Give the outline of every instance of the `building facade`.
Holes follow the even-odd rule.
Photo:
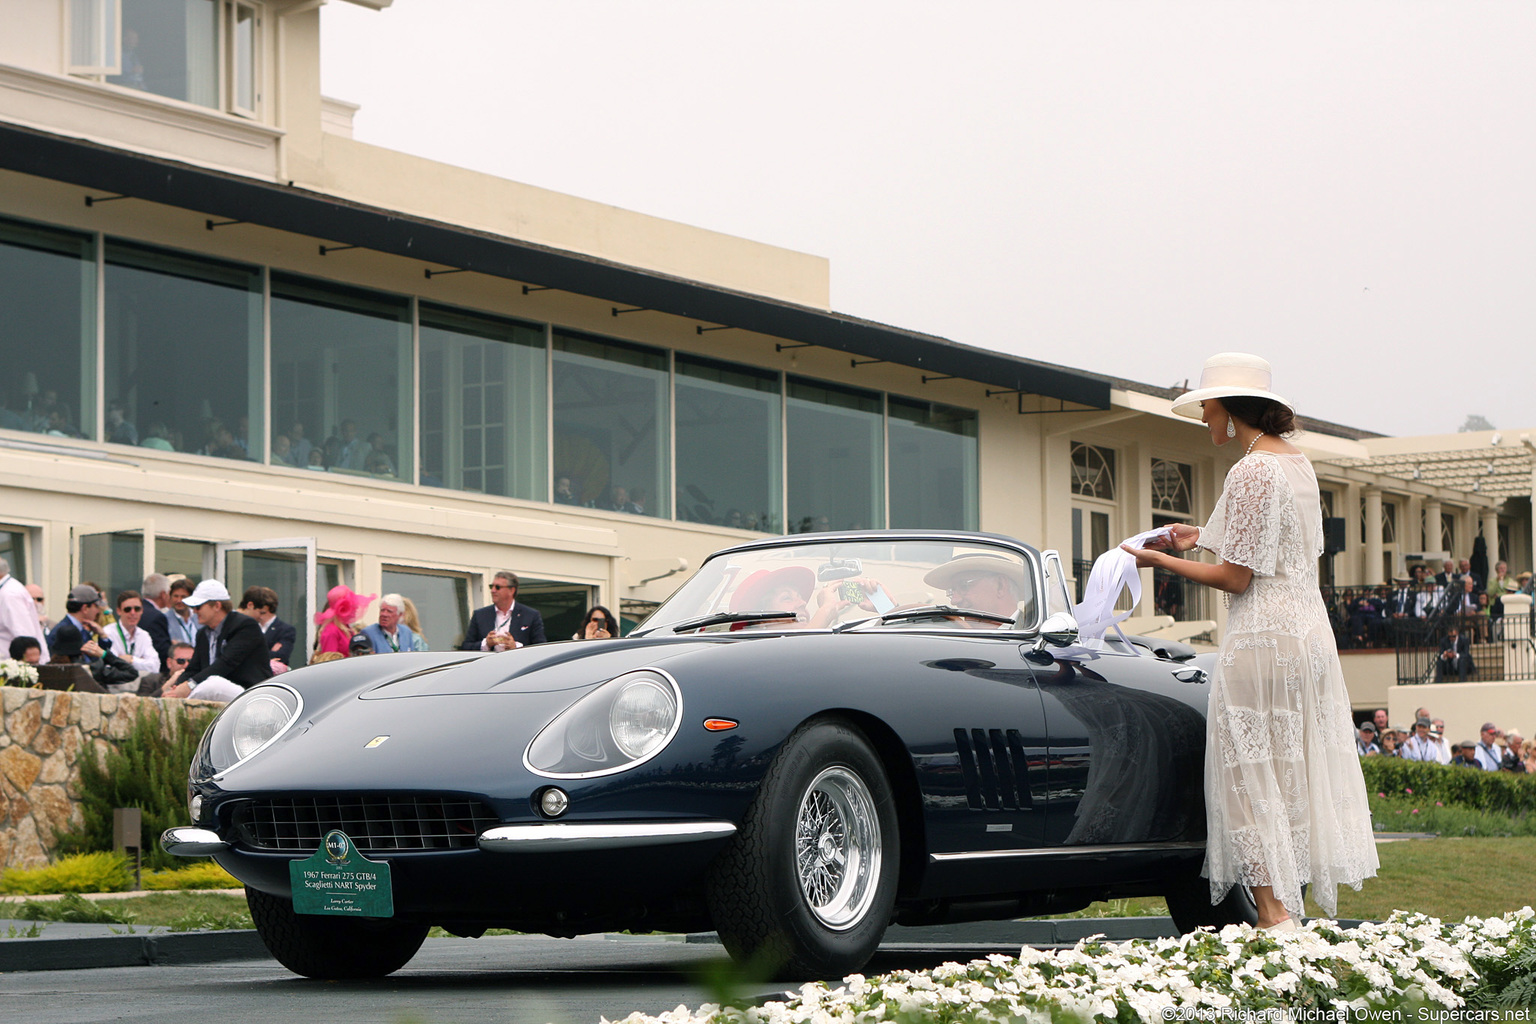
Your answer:
[[[42,583],[57,617],[69,585],[85,578],[117,592],[153,570],[275,586],[287,620],[308,623],[330,584],[412,596],[434,649],[453,645],[496,569],[515,568],[554,636],[568,635],[586,606],[601,602],[637,620],[712,550],[764,534],[869,527],[981,529],[1019,537],[1086,563],[1123,537],[1168,521],[1204,522],[1235,452],[1211,448],[1203,426],[1170,414],[1173,392],[859,320],[832,311],[827,261],[366,145],[350,137],[354,107],[319,95],[319,5],[297,0],[0,0],[0,304],[0,549],[21,579]],[[1318,461],[1326,512],[1345,521],[1345,548],[1328,566],[1337,583],[1376,583],[1421,553],[1466,554],[1478,534],[1520,566],[1531,564],[1528,456],[1525,498],[1411,474],[1377,461],[1392,440],[1316,421],[1301,442]],[[1163,592],[1156,600],[1179,618],[1222,619],[1204,595]]]

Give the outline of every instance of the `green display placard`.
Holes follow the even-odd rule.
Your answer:
[[[385,917],[394,916],[390,864],[367,860],[356,849],[350,838],[340,831],[331,831],[325,837],[319,850],[306,860],[290,862],[290,878],[295,912],[303,914]]]

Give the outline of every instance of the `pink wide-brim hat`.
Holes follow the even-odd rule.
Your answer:
[[[356,619],[359,613],[377,598],[377,594],[364,596],[356,593],[344,584],[338,584],[329,591],[327,597],[327,607],[315,616],[316,623],[320,624],[331,618],[335,618],[339,624],[350,623]]]
[[[762,609],[762,605],[771,590],[779,586],[789,586],[796,590],[807,601],[815,587],[816,576],[808,567],[790,566],[774,570],[759,570],[748,576],[738,588],[732,598],[730,611],[735,612]]]
[[[1248,397],[1272,400],[1294,411],[1291,402],[1270,390],[1272,374],[1270,363],[1260,357],[1243,353],[1228,352],[1215,354],[1204,363],[1199,388],[1187,392],[1173,400],[1172,412],[1198,420],[1202,414],[1200,405],[1202,401],[1227,397]]]

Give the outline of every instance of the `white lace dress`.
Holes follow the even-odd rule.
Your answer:
[[[1363,776],[1355,749],[1350,702],[1318,582],[1317,563],[1323,547],[1318,483],[1306,456],[1254,452],[1231,468],[1215,510],[1199,535],[1199,545],[1228,561],[1254,570],[1249,588],[1232,598],[1207,716],[1206,792],[1208,825],[1206,873],[1214,904],[1234,885],[1269,886],[1294,918],[1302,917],[1302,885],[1330,916],[1336,914],[1338,883],[1358,888],[1378,867]]]

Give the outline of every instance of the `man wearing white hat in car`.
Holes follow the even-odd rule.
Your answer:
[[[948,603],[958,608],[983,612],[1006,618],[1006,623],[978,619],[963,619],[967,628],[992,629],[1010,625],[1020,612],[1020,601],[1026,597],[1024,568],[1022,563],[999,555],[976,553],[959,556],[929,571],[924,578],[926,585],[946,590]]]

